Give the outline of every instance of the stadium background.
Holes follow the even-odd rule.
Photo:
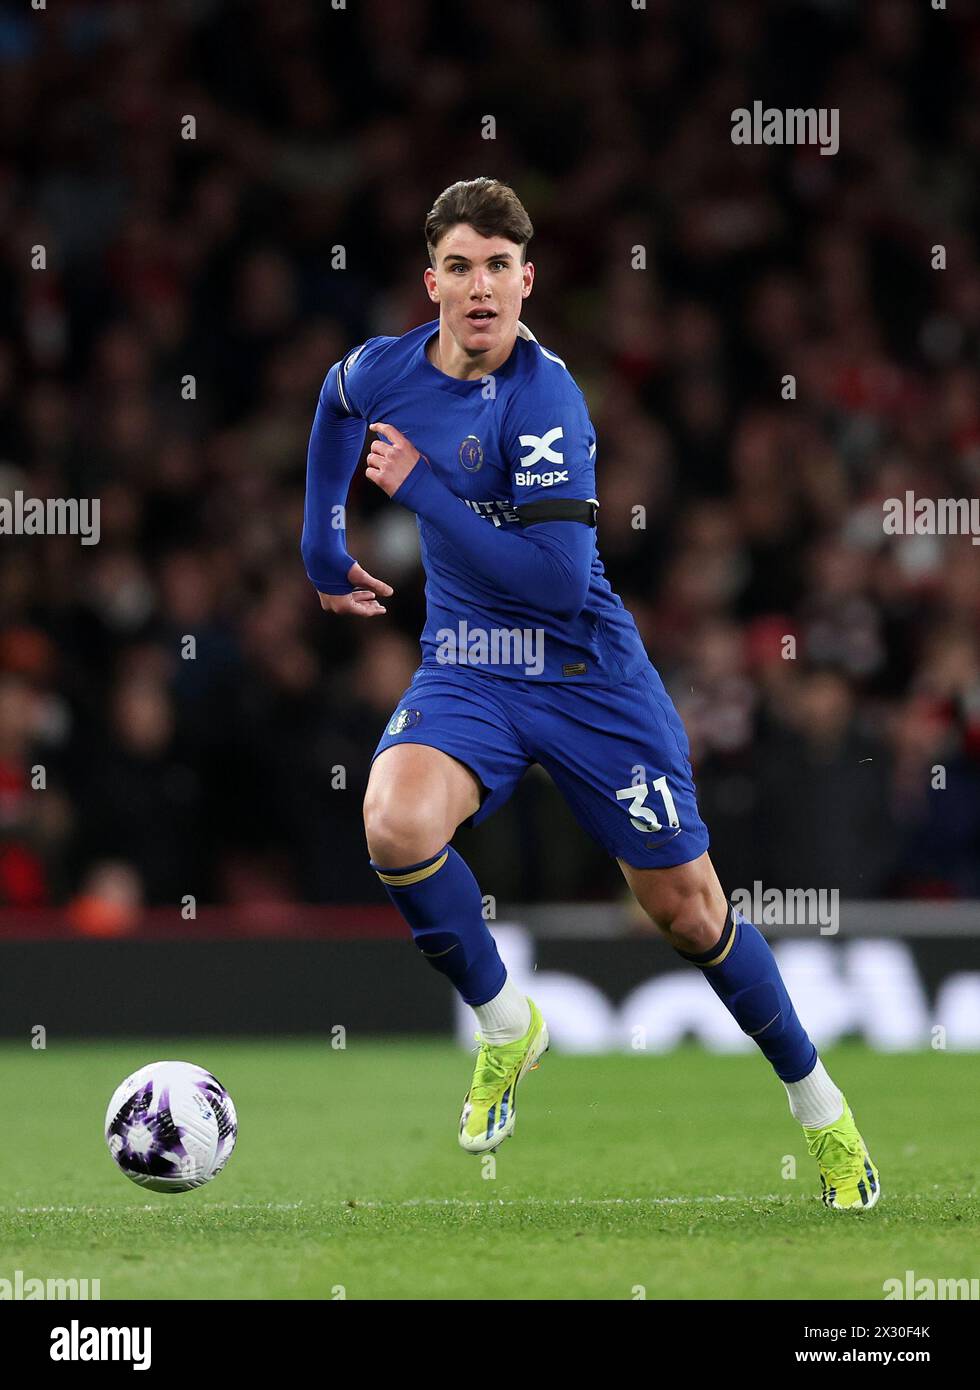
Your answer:
[[[0,268],[0,492],[101,498],[101,540],[3,536],[0,563],[0,932],[38,964],[36,985],[55,1016],[88,996],[66,984],[95,959],[123,987],[140,939],[331,937],[331,979],[349,982],[366,937],[390,938],[394,974],[411,967],[420,1000],[441,985],[417,965],[368,865],[359,812],[373,745],[415,666],[424,603],[413,520],[357,474],[350,497],[352,551],[399,592],[384,621],[341,621],[321,613],[299,559],[306,440],[324,371],[350,345],[425,322],[423,217],[439,190],[458,178],[490,173],[513,184],[532,214],[537,282],[524,319],[583,385],[599,438],[600,552],[688,726],[713,856],[725,888],[836,889],[845,903],[844,932],[862,930],[861,903],[918,901],[906,929],[975,936],[980,880],[980,559],[967,537],[885,537],[884,497],[972,497],[980,475],[980,276],[975,168],[980,151],[980,22],[911,3],[670,4],[395,3],[112,4],[95,1],[0,17],[3,241]],[[458,842],[503,921],[536,922],[541,936],[619,936],[640,930],[616,866],[578,829],[545,776],[532,770],[507,808]],[[752,104],[840,108],[840,148],[732,146],[731,111]],[[8,1032],[39,997],[20,991],[21,967],[5,970]],[[675,964],[651,941],[650,971]],[[30,247],[46,246],[47,269],[32,269]],[[947,269],[931,268],[934,244],[947,247]],[[785,374],[796,376],[797,399],[781,398]],[[961,904],[953,919],[926,901]]]

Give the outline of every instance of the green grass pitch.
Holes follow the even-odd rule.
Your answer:
[[[495,1154],[495,1167],[458,1149],[454,1130],[473,1059],[448,1043],[349,1040],[345,1051],[311,1040],[68,1043],[51,1039],[45,1052],[9,1042],[0,1047],[4,1142],[0,1149],[0,1277],[100,1278],[102,1298],[315,1298],[384,1299],[632,1299],[840,1298],[880,1299],[888,1277],[980,1277],[977,1057],[946,1052],[882,1055],[852,1044],[825,1053],[828,1069],[844,1088],[883,1177],[883,1200],[868,1214],[827,1212],[817,1198],[818,1178],[778,1083],[758,1056],[717,1057],[690,1046],[670,1055],[549,1056],[521,1085],[516,1135]],[[175,1196],[145,1192],[126,1181],[108,1156],[101,1129],[107,1097],[131,1069],[162,1056],[191,1060],[213,1070],[235,1098],[241,1127],[237,1149],[224,1173],[200,1191]]]

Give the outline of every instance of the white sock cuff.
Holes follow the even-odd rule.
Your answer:
[[[493,1045],[517,1041],[527,1032],[531,1021],[530,1006],[526,997],[508,976],[500,992],[492,999],[483,1004],[473,1006],[483,1040]]]
[[[783,1083],[787,1092],[791,1112],[798,1122],[808,1128],[819,1128],[834,1122],[843,1115],[844,1105],[843,1094],[828,1075],[819,1057],[812,1071],[799,1081]]]

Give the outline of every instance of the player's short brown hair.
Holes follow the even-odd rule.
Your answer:
[[[436,200],[425,221],[425,234],[432,267],[436,267],[436,249],[440,240],[454,226],[460,223],[469,224],[483,237],[501,236],[521,246],[521,263],[525,261],[527,245],[533,235],[533,226],[525,209],[514,191],[505,183],[489,177],[480,177],[467,181],[459,181],[445,189]]]

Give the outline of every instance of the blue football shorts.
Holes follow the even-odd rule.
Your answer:
[[[481,806],[467,824],[478,825],[508,800],[529,765],[539,763],[550,775],[581,826],[613,856],[636,868],[667,867],[696,860],[709,846],[708,833],[698,811],[686,732],[655,668],[648,662],[632,679],[613,686],[566,685],[508,678],[457,665],[420,666],[392,715],[373,757],[401,742],[437,747],[470,768],[484,788]]]

